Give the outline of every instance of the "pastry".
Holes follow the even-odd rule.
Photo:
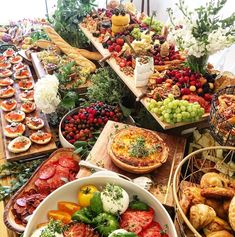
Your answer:
[[[201,196],[201,188],[197,187],[187,187],[183,190],[182,199],[180,200],[180,204],[182,209],[185,214],[187,214],[188,211],[190,206],[193,205],[203,203],[205,203],[205,198]]]
[[[226,211],[223,207],[223,202],[219,200],[213,199],[205,198],[205,204],[213,208],[215,211],[218,217],[223,218],[221,219],[227,220],[227,209]]]
[[[8,48],[7,50],[3,52],[3,56],[8,57],[12,57],[15,53],[15,52],[12,48]]]
[[[30,135],[30,140],[34,142],[34,143],[41,144],[45,144],[49,142],[50,142],[50,141],[52,137],[51,133],[44,132],[40,130]]]
[[[0,69],[0,77],[4,78],[7,77],[11,76],[12,75],[12,71],[8,69]]]
[[[25,118],[25,113],[23,111],[19,110],[15,111],[12,111],[8,113],[5,115],[5,119],[10,123],[14,122],[18,123],[23,121]]]
[[[204,232],[206,236],[211,233],[214,232],[220,231],[222,230],[226,230],[230,232],[232,231],[232,230],[229,224],[224,220],[219,218],[220,217],[215,217],[213,221],[204,228],[203,227],[203,232]]]
[[[215,187],[228,187],[229,181],[229,180],[223,177],[219,174],[214,172],[210,172],[205,174],[204,174],[201,179],[200,183],[200,187],[202,188]]]
[[[22,101],[33,101],[34,99],[34,90],[28,90],[30,91],[26,90],[25,91],[20,93],[19,95],[19,99]]]
[[[13,87],[9,86],[7,87],[2,88],[4,89],[0,89],[0,98],[7,98],[12,97],[15,93],[15,89]]]
[[[27,102],[23,102],[21,106],[21,110],[26,113],[30,113],[34,111],[36,108],[36,107],[35,103],[30,101],[25,101]]]
[[[4,130],[4,134],[6,137],[13,138],[17,137],[23,134],[25,130],[25,125],[21,123],[16,123],[14,122],[9,125],[5,126]]]
[[[137,173],[145,173],[151,170],[155,169],[163,164],[167,160],[168,154],[169,149],[163,141],[156,133],[143,129],[135,127],[130,128],[126,128],[121,130],[116,133],[109,143],[108,152],[111,157],[112,161],[119,167],[130,172]]]
[[[223,204],[223,208],[228,214],[230,203],[231,203],[231,199],[227,199],[229,200],[224,200]]]
[[[234,232],[235,230],[235,196],[234,196],[231,201],[229,206],[228,215],[229,222]]]
[[[15,56],[11,58],[10,57],[10,62],[13,64],[17,64],[21,62],[22,61],[22,57],[18,55],[16,56]]]
[[[7,77],[8,78],[0,79],[0,87],[9,86],[13,84],[14,82],[11,78]]]
[[[14,73],[14,77],[17,79],[25,79],[30,77],[30,74],[28,68],[26,69],[22,69],[18,70]]]
[[[27,69],[28,68],[27,65],[23,64],[24,63],[20,63],[18,64],[13,66],[13,70],[16,71],[24,69]]]
[[[225,198],[232,198],[235,194],[234,190],[230,188],[213,187],[209,187],[211,188],[206,188],[202,189],[201,194],[203,197],[210,198],[218,199]]]
[[[4,111],[10,111],[15,109],[17,104],[17,101],[13,99],[6,99],[8,100],[4,100],[0,102],[0,108]]]
[[[234,235],[229,232],[225,230],[220,231],[214,232],[213,232],[207,235],[206,237],[234,237]]]
[[[23,80],[20,80],[18,84],[20,89],[25,90],[29,90],[33,88],[34,86],[33,81],[31,80],[25,79],[21,79]]]
[[[26,124],[30,129],[35,130],[41,129],[44,125],[44,121],[40,118],[34,117],[27,117],[26,120]]]
[[[3,62],[7,60],[7,57],[3,55],[0,54],[0,62]]]
[[[14,153],[18,153],[26,151],[30,148],[31,144],[31,143],[30,139],[24,136],[20,136],[16,138],[11,141],[8,145],[8,150]]]
[[[190,209],[190,221],[193,227],[197,230],[199,230],[205,227],[209,224],[215,219],[216,215],[216,214],[213,208],[209,207],[208,205],[202,204],[195,204],[197,205],[193,205]]]
[[[9,69],[11,67],[11,63],[10,63],[7,61],[4,61],[0,62],[0,69]]]

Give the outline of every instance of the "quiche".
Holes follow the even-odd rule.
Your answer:
[[[139,128],[126,128],[117,132],[114,136],[109,143],[108,152],[111,158],[115,165],[122,169],[132,173],[147,173],[155,169],[163,164],[167,160],[169,149],[163,141],[157,134],[148,130],[143,129]]]

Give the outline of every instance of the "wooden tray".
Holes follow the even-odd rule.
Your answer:
[[[44,68],[40,60],[37,55],[39,53],[32,53],[31,56],[32,61],[34,69],[38,78],[40,78],[45,77],[43,76],[47,75],[47,73]],[[86,83],[79,86],[78,87],[78,91],[81,93],[86,92],[87,88],[91,85],[91,81],[89,80],[87,80]]]
[[[150,191],[161,203],[172,207],[174,206],[172,185],[172,181],[174,172],[179,163],[183,157],[186,143],[186,139],[181,137],[176,137],[161,133],[156,133],[161,137],[162,137],[165,143],[169,146],[170,150],[169,154],[168,159],[163,165],[152,172],[149,175],[154,182],[154,184]],[[112,121],[108,121],[93,148],[87,158],[87,160],[96,165],[116,172],[121,173],[131,178],[139,177],[138,175],[132,174],[122,170],[115,166],[112,162],[108,154],[107,148],[110,136],[120,129],[131,126],[121,123],[114,122]],[[91,174],[90,170],[85,168],[81,168],[76,178],[87,176]]]
[[[13,139],[5,137],[3,133],[3,129],[8,123],[5,119],[5,115],[9,112],[1,111],[3,110],[0,111],[1,117],[1,124],[3,137],[3,141],[5,149],[5,157],[8,161],[11,160],[17,160],[30,158],[34,156],[35,157],[44,154],[50,153],[56,149],[57,148],[55,142],[53,138],[51,140],[48,144],[42,145],[32,143],[31,147],[26,152],[18,153],[16,154],[9,151],[7,147],[9,143]],[[52,133],[51,132],[51,131],[46,118],[44,114],[39,110],[37,108],[34,112],[27,114],[26,113],[26,117],[37,116],[43,119],[44,121],[44,126],[42,129],[43,131]],[[17,102],[17,106],[16,109],[20,109],[21,103],[20,99],[19,98],[19,94],[24,90],[20,90],[18,83],[19,80],[15,80],[15,82],[13,85],[14,89],[16,90],[14,98]],[[26,128],[24,135],[28,137],[34,132],[37,130],[32,130],[25,126]],[[30,79],[27,80],[32,80],[34,84],[34,81],[32,75],[30,75]],[[26,119],[21,123],[25,123]],[[0,101],[3,100],[5,99],[0,99]]]

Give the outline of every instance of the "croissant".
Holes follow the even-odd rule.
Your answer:
[[[232,230],[229,224],[225,221],[218,217],[215,217],[213,221],[203,229],[204,232],[206,236],[211,233],[214,232],[220,231],[223,230],[232,231]]]
[[[231,201],[230,205],[229,206],[228,216],[229,222],[233,230],[235,231],[235,196],[234,196]]]
[[[234,237],[234,235],[229,232],[225,230],[220,231],[214,232],[213,232],[205,236],[208,237]]]
[[[223,177],[219,174],[214,172],[211,172],[204,174],[201,179],[200,183],[200,187],[202,188],[215,187],[228,187],[229,181],[229,180],[224,177]]]
[[[197,205],[193,205],[190,209],[190,221],[193,226],[196,230],[199,230],[203,228],[213,221],[216,216],[216,211],[215,213],[214,209],[207,205],[203,204],[195,204]]]
[[[225,210],[223,206],[223,202],[220,201],[215,199],[205,199],[205,204],[211,207],[215,210],[217,216],[225,220],[227,220],[227,212],[228,214],[227,210]]]
[[[207,188],[203,188],[201,192],[201,194],[203,197],[210,198],[218,199],[227,198],[227,199],[231,198],[235,195],[235,191],[234,190],[230,188],[216,187],[209,187]]]

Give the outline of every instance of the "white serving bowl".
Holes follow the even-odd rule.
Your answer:
[[[79,106],[78,108],[76,108],[72,110],[66,114],[64,116],[61,120],[59,126],[59,139],[61,144],[63,148],[74,148],[74,146],[66,140],[62,133],[61,127],[63,122],[67,116],[75,114],[80,108]]]
[[[84,185],[92,184],[98,187],[102,187],[108,183],[111,183],[119,185],[126,190],[131,198],[136,194],[141,200],[145,202],[155,210],[155,216],[154,220],[160,223],[160,224],[164,229],[164,225],[168,224],[168,235],[171,237],[178,237],[173,223],[169,215],[163,206],[152,194],[145,190],[141,188],[137,185],[124,179],[115,177],[107,176],[101,176],[99,177],[89,177],[78,179],[72,182],[66,184],[56,190],[48,196],[45,199],[37,208],[34,212],[27,225],[24,233],[23,237],[30,237],[33,232],[37,227],[38,224],[43,223],[48,221],[47,214],[48,210],[56,210],[58,201],[64,201],[77,202],[77,195],[80,188]]]

